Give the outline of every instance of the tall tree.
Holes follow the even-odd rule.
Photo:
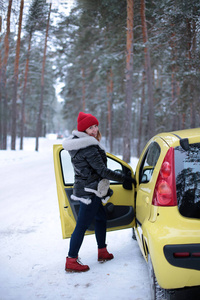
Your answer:
[[[3,117],[2,104],[1,89],[2,85],[1,86],[2,74],[2,52],[0,47],[0,149],[2,149],[2,121]],[[0,16],[0,42],[1,44],[2,30],[2,16]]]
[[[40,0],[34,0],[31,4],[28,15],[27,21],[25,27],[25,29],[28,34],[28,48],[27,52],[26,57],[25,71],[23,88],[22,95],[21,115],[20,132],[20,150],[24,149],[23,148],[24,126],[25,128],[25,105],[27,86],[29,67],[29,63],[31,51],[31,45],[33,34],[36,30],[43,30],[43,29],[46,24],[44,23],[45,21],[45,15],[44,2]]]
[[[172,89],[171,104],[171,108],[172,112],[171,117],[171,130],[174,130],[178,128],[178,119],[181,117],[177,116],[177,110],[178,104],[177,106],[178,94],[178,83],[176,79],[176,75],[178,72],[177,64],[174,64],[173,61],[176,61],[177,59],[176,48],[174,40],[175,40],[175,34],[173,33],[171,41],[171,45],[172,53],[171,57],[172,61],[172,70],[171,76],[172,86],[171,91]]]
[[[147,129],[148,135],[148,139],[150,139],[155,133],[155,128],[154,113],[154,109],[153,90],[153,81],[152,77],[153,77],[151,66],[151,62],[150,51],[148,44],[149,43],[148,36],[147,25],[145,13],[145,0],[141,0],[141,14],[142,30],[144,47],[145,65],[147,83],[148,91],[148,131]]]
[[[113,132],[112,123],[113,107],[113,75],[112,68],[108,71],[107,88],[107,93],[108,101],[107,99],[108,111],[108,126],[107,130],[108,130],[109,143],[109,147],[111,154],[113,150]]]
[[[44,91],[44,84],[45,66],[46,58],[47,44],[48,34],[50,22],[51,7],[52,5],[50,2],[49,9],[48,18],[47,22],[46,31],[45,41],[43,57],[42,69],[41,78],[41,94],[39,108],[38,116],[37,120],[36,137],[36,143],[35,150],[38,151],[39,147],[39,136],[41,135],[42,131],[42,117],[43,109]]]
[[[126,92],[125,103],[124,116],[123,137],[123,159],[126,163],[130,162],[131,152],[131,132],[132,122],[131,117],[132,113],[132,101],[133,83],[132,79],[133,75],[133,29],[134,7],[134,0],[127,0],[127,40],[126,44],[127,48],[126,59],[126,89],[125,94]]]
[[[139,123],[138,138],[137,153],[137,157],[140,157],[141,151],[141,145],[142,133],[143,119],[144,115],[143,113],[144,109],[145,97],[145,73],[143,70],[142,75],[142,84],[141,99],[140,108],[139,119]]]
[[[23,148],[24,129],[25,123],[25,107],[26,91],[28,75],[29,65],[29,60],[31,47],[32,31],[29,34],[28,52],[27,53],[26,63],[25,70],[24,83],[22,95],[21,115],[20,132],[20,150],[24,149]]]
[[[21,33],[22,21],[24,4],[24,0],[21,0],[20,8],[20,12],[18,30],[18,35],[16,49],[15,63],[14,70],[14,89],[12,105],[12,118],[11,137],[11,150],[15,150],[16,144],[16,123],[17,113],[16,109],[17,97],[18,81],[18,77],[19,69],[18,71],[19,65],[20,47],[21,37]]]
[[[85,71],[84,66],[81,71],[82,81],[82,111],[85,112],[86,101],[85,96],[86,92],[85,81]]]
[[[10,25],[10,20],[11,14],[12,0],[9,0],[8,7],[7,15],[7,19],[6,32],[4,40],[4,56],[2,65],[1,82],[1,89],[2,105],[3,109],[2,110],[2,136],[2,149],[7,149],[7,129],[8,111],[7,94],[6,83],[7,79],[6,76],[7,64],[9,52],[9,45]]]

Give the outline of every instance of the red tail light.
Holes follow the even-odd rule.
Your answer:
[[[177,253],[173,253],[173,256],[176,258],[185,258],[190,257],[190,253],[188,252],[175,252]]]
[[[199,258],[200,256],[200,252],[195,253],[185,252],[174,252],[173,255],[175,258],[186,258],[190,257]]]
[[[192,257],[200,257],[200,252],[196,252],[198,253],[192,253]]]
[[[168,150],[168,151],[162,164],[157,180],[155,187],[152,204],[156,206],[176,206],[177,204],[176,191],[175,179],[174,160],[174,149],[173,147]]]

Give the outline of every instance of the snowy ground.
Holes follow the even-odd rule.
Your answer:
[[[39,152],[34,151],[34,139],[25,139],[24,151],[0,151],[0,180],[1,184],[0,197],[0,267],[0,300],[24,300],[47,299],[51,300],[68,299],[83,300],[104,299],[149,300],[149,282],[147,266],[140,252],[137,242],[131,238],[132,233],[131,229],[107,233],[108,250],[114,254],[115,259],[103,264],[97,263],[97,250],[94,236],[86,236],[80,252],[81,261],[91,267],[89,272],[78,274],[64,272],[65,259],[68,249],[69,240],[62,240],[53,163],[52,146],[54,142],[59,144],[60,140],[40,139],[39,146]]]

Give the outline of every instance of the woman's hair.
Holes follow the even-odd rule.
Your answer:
[[[96,139],[100,142],[100,139],[101,141],[102,136],[99,130],[98,131]]]

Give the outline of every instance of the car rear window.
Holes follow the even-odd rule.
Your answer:
[[[200,143],[189,144],[188,150],[184,150],[181,146],[175,148],[175,164],[176,186],[177,197],[179,212],[184,216],[190,218],[200,218]]]

